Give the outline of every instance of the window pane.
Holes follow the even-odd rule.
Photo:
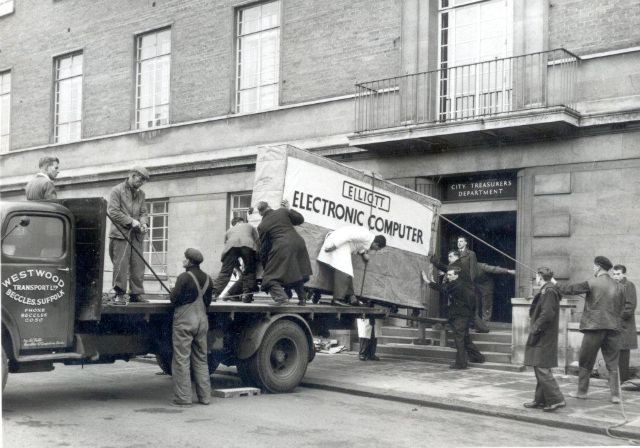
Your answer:
[[[147,202],[147,208],[150,212],[149,227],[149,232],[145,238],[145,247],[144,245],[145,258],[158,273],[166,273],[167,267],[167,262],[168,228],[168,201],[164,200]],[[148,269],[146,273],[150,273]]]
[[[277,106],[278,100],[279,67],[280,23],[280,2],[276,1],[242,9],[238,13],[237,57],[236,61],[238,78],[237,83],[237,112],[251,112]],[[263,94],[262,90],[265,86],[270,86]]]
[[[59,58],[56,62],[57,72],[56,71],[55,100],[56,98],[55,110],[56,114],[55,119],[55,142],[65,142],[79,140],[81,136],[82,104],[82,54],[76,54]]]
[[[37,258],[60,258],[64,253],[65,244],[64,225],[63,221],[57,218],[38,216],[30,216],[30,221],[28,226],[23,227],[18,225],[14,231],[6,237],[2,244],[2,249],[3,253],[14,257]],[[14,228],[20,221],[23,216],[15,216],[10,219],[7,228],[9,229]]]
[[[170,71],[171,31],[169,29],[146,34],[138,38],[138,50],[136,102],[137,110],[137,129],[143,129],[168,124],[169,120],[170,85]]]

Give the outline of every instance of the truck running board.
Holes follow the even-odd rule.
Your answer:
[[[71,352],[60,352],[62,353],[42,354],[34,355],[18,356],[16,360],[17,362],[22,363],[45,361],[65,360],[70,359],[78,359],[89,358],[86,354]]]

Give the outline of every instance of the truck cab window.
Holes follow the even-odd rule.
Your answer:
[[[30,216],[30,222],[28,226],[18,226],[23,215],[12,217],[8,222],[7,229],[11,229],[18,224],[15,230],[2,242],[2,254],[17,258],[22,258],[55,259],[59,258],[64,254],[66,241],[65,242],[64,224],[62,220],[56,217],[44,216]]]

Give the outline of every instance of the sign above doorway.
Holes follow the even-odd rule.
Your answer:
[[[479,201],[493,200],[516,199],[517,195],[517,183],[515,173],[495,173],[488,176],[471,176],[451,178],[446,178],[442,180],[444,186],[443,191],[443,202]]]

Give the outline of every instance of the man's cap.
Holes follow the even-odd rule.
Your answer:
[[[612,262],[606,257],[602,256],[596,256],[593,263],[599,266],[603,269],[607,271],[609,271],[613,266]]]
[[[554,273],[553,272],[550,268],[546,267],[540,267],[537,269],[537,273],[542,276],[548,276],[553,277]]]
[[[132,167],[130,171],[130,172],[134,172],[140,174],[145,180],[149,180],[150,176],[149,171],[144,167],[140,165],[135,165],[137,166]]]
[[[189,248],[184,252],[185,258],[186,258],[195,264],[199,264],[203,262],[203,257],[202,253],[198,250],[194,248]]]

